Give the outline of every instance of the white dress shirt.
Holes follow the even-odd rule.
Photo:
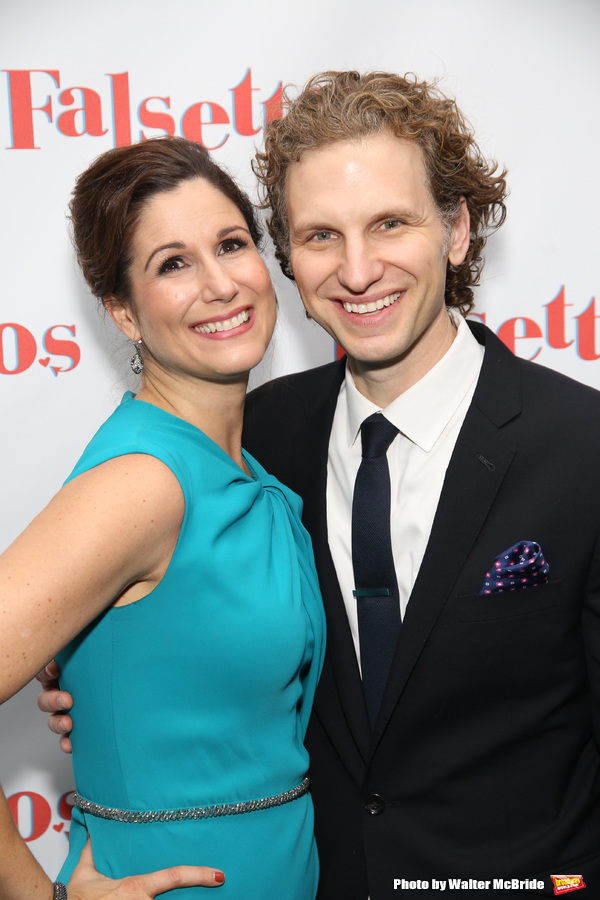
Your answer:
[[[456,316],[457,333],[449,349],[439,362],[420,380],[386,407],[382,413],[400,430],[387,452],[391,486],[391,533],[393,554],[398,584],[401,613],[403,617],[427,546],[447,467],[473,395],[483,360],[484,349],[474,338],[462,316]],[[346,608],[359,664],[360,654],[356,600],[353,595],[354,584],[351,545],[351,514],[354,483],[361,460],[360,428],[365,418],[381,409],[359,393],[347,367],[345,380],[340,389],[329,444],[326,502],[329,545]]]

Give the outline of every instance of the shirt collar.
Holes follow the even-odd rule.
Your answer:
[[[347,365],[344,385],[348,416],[348,445],[352,446],[357,439],[363,420],[375,412],[383,411],[387,419],[393,424],[408,438],[426,452],[430,451],[461,403],[463,399],[478,377],[483,359],[484,348],[475,339],[462,315],[451,314],[457,327],[457,333],[448,351],[421,379],[382,410],[361,394],[356,387]]]

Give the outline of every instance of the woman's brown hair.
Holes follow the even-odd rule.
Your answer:
[[[260,245],[262,237],[254,209],[249,199],[228,174],[215,163],[200,144],[178,137],[162,137],[107,151],[97,158],[77,179],[70,203],[70,217],[77,258],[83,274],[93,294],[100,299],[112,297],[122,301],[128,299],[130,288],[128,273],[131,262],[132,239],[141,213],[149,199],[158,193],[175,190],[181,183],[198,178],[206,180],[232,202],[242,214],[255,244]]]

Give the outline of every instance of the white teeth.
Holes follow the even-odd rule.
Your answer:
[[[212,322],[203,324],[195,327],[196,331],[203,334],[207,334],[231,330],[243,324],[249,320],[249,315],[248,311],[244,310],[236,316],[226,320],[213,323]]]
[[[363,314],[377,311],[382,309],[391,305],[400,297],[403,292],[399,291],[388,295],[385,297],[376,301],[367,303],[357,303],[343,302],[343,306],[346,311],[350,313]]]

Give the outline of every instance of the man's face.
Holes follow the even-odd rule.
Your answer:
[[[338,143],[305,153],[288,171],[286,200],[290,227],[291,266],[306,310],[347,352],[355,379],[393,366],[402,376],[402,390],[421,378],[446,352],[454,336],[444,302],[447,260],[456,266],[464,260],[469,244],[469,218],[465,202],[452,229],[445,229],[431,199],[420,147],[388,132],[372,137]]]

